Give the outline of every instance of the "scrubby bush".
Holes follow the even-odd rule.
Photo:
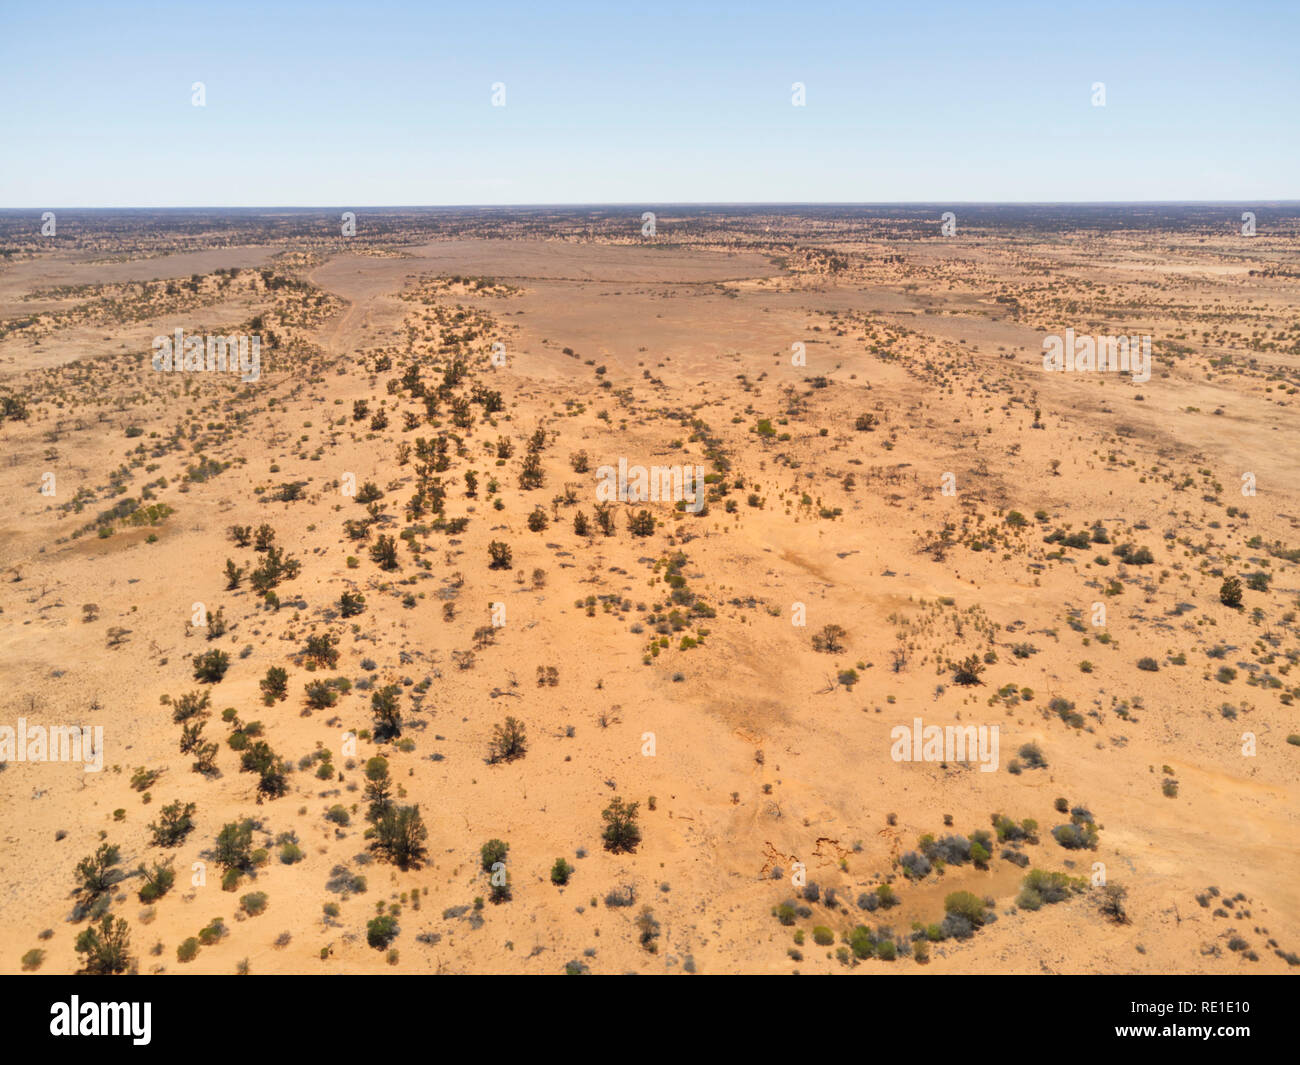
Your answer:
[[[1018,907],[1028,910],[1037,910],[1044,904],[1053,904],[1068,898],[1072,891],[1082,890],[1082,884],[1061,872],[1049,872],[1034,868],[1023,880],[1021,890],[1016,901]]]
[[[1067,849],[1096,849],[1098,838],[1098,833],[1095,826],[1091,822],[1080,825],[1071,823],[1057,826],[1052,831],[1052,836],[1063,847]]]
[[[903,854],[898,863],[903,869],[906,876],[913,879],[920,879],[928,875],[932,868],[930,860],[919,852],[910,851]]]
[[[985,907],[983,902],[979,897],[968,891],[957,891],[946,896],[944,902],[945,913],[955,914],[969,921],[971,925],[977,927],[982,925],[985,920]]]
[[[209,946],[219,942],[227,933],[223,919],[217,916],[199,932],[198,939],[202,945]]]
[[[951,938],[961,940],[970,938],[973,934],[975,927],[970,920],[961,914],[949,913],[944,919],[939,928],[941,934],[940,939]]]
[[[263,913],[266,909],[268,898],[265,892],[252,892],[241,897],[240,904],[244,912],[251,916],[257,916]]]

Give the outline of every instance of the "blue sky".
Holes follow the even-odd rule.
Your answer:
[[[912,3],[595,4],[433,3],[70,4],[4,1],[0,22],[0,207],[522,204],[575,203],[1214,200],[1300,199],[1300,3]],[[806,107],[791,106],[791,84],[806,84]],[[195,80],[206,86],[206,107],[190,104]],[[506,107],[490,104],[495,81],[506,85]],[[1106,85],[1106,107],[1092,106],[1092,84]]]

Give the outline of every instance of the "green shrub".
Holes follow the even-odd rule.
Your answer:
[[[1089,822],[1082,825],[1070,824],[1059,825],[1052,830],[1052,835],[1061,846],[1067,849],[1097,849],[1098,833],[1094,824]]]
[[[641,834],[637,821],[638,802],[625,803],[617,795],[602,813],[602,817],[606,823],[602,835],[607,849],[616,853],[634,851],[641,841]]]
[[[946,896],[944,902],[945,912],[963,917],[976,927],[981,926],[985,920],[985,907],[982,899],[968,891],[957,891]]]
[[[242,909],[250,916],[257,916],[262,914],[266,909],[268,898],[265,892],[253,892],[243,896],[240,901]]]
[[[1061,872],[1050,872],[1034,869],[1023,880],[1021,890],[1016,901],[1019,908],[1036,912],[1043,904],[1053,904],[1068,898],[1071,893],[1082,890],[1082,881],[1076,880]]]
[[[229,666],[229,654],[215,649],[193,657],[193,675],[196,680],[206,683],[216,683],[222,680]]]
[[[481,866],[484,872],[491,872],[494,864],[505,861],[509,848],[508,844],[498,839],[493,839],[482,845],[481,850]]]
[[[1230,576],[1223,581],[1219,593],[1220,599],[1223,604],[1232,608],[1240,608],[1242,601],[1242,585],[1240,580],[1234,576]]]
[[[217,942],[225,936],[227,930],[222,919],[218,917],[213,919],[210,923],[199,932],[199,941],[205,946],[209,946]]]
[[[370,946],[376,949],[386,949],[398,933],[398,926],[395,918],[388,915],[383,915],[371,919],[367,925],[367,941]]]

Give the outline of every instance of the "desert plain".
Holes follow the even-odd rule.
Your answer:
[[[0,775],[0,971],[71,973],[97,964],[88,937],[119,937],[116,970],[175,973],[1283,973],[1300,963],[1300,243],[1295,205],[1256,205],[1258,232],[1244,237],[1236,204],[999,207],[620,207],[356,211],[355,235],[342,235],[339,211],[60,212],[54,237],[34,212],[0,211],[0,724],[15,736]],[[1149,337],[1150,374],[1044,368],[1044,339],[1072,335]],[[155,368],[156,339],[257,336],[257,372]],[[939,727],[993,738],[997,757],[899,757],[898,729]],[[702,472],[696,492],[646,499],[601,490],[618,466]],[[100,761],[17,756],[23,728],[85,727]]]

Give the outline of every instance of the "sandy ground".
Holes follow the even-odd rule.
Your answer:
[[[1300,945],[1300,747],[1296,746],[1297,566],[1265,549],[1299,547],[1296,283],[1248,276],[1214,244],[1168,255],[1163,235],[1042,239],[986,233],[971,248],[913,241],[894,265],[866,245],[847,271],[829,275],[760,251],[473,239],[428,243],[395,255],[325,254],[296,276],[336,302],[296,326],[279,290],[208,300],[200,312],[56,327],[37,344],[21,331],[0,340],[0,390],[28,396],[29,418],[0,424],[0,488],[13,503],[0,518],[0,723],[103,725],[105,769],[18,762],[0,771],[0,972],[38,947],[45,972],[77,969],[76,863],[105,841],[121,846],[120,871],[170,857],[177,886],[150,908],[130,875],[107,893],[144,972],[374,972],[561,972],[573,960],[597,972],[1283,972]],[[1103,916],[1095,887],[1033,912],[1015,906],[1026,872],[996,848],[986,870],[956,864],[912,882],[897,863],[923,836],[986,831],[995,812],[1039,823],[1028,866],[1125,887],[1128,923]],[[151,371],[148,340],[186,322],[231,328],[258,312],[313,353],[253,384]],[[727,488],[699,517],[654,502],[655,533],[633,537],[620,503],[614,536],[575,534],[573,513],[594,514],[599,465],[703,465],[722,454]],[[366,508],[338,490],[347,473],[384,491],[384,533],[403,531],[420,460],[399,461],[398,442],[452,432],[445,516],[470,519],[463,533],[417,529],[388,573],[343,528]],[[112,284],[268,264],[273,248],[254,246],[106,264],[42,257],[0,270],[0,318],[31,313],[22,295],[57,285]],[[902,936],[943,919],[946,896],[962,889],[992,900],[996,918],[968,939],[933,943],[928,962],[837,959],[841,938],[861,923]],[[1065,330],[1152,334],[1157,354],[1150,382],[1042,370],[1042,336]],[[417,804],[428,831],[426,861],[405,871],[371,854],[361,767],[382,751],[401,804]],[[456,428],[444,402],[436,425],[402,426],[425,405],[390,383],[414,360],[431,390],[451,350],[471,359],[471,383],[502,392],[505,410]],[[891,729],[914,720],[999,728],[999,768],[891,759]],[[302,567],[272,610],[222,576],[227,558],[250,569],[262,556],[230,542],[229,526],[267,524]],[[260,803],[220,713],[229,706],[293,766],[287,795]],[[218,775],[193,773],[164,697],[209,687]],[[226,893],[211,847],[222,824],[251,817],[270,859]],[[682,551],[688,589],[711,607],[644,664],[656,624],[672,609],[662,561]],[[368,679],[401,688],[404,747],[363,737],[349,756],[343,733],[371,727]],[[603,849],[601,812],[616,795],[639,803],[643,841],[633,854]],[[98,515],[146,486],[170,516],[100,538]],[[1052,838],[1058,797],[1088,810],[1099,831],[1096,850],[1066,850]],[[196,803],[195,830],[176,848],[154,846],[148,826],[175,799]],[[478,849],[489,839],[506,840],[513,898],[492,904]],[[790,927],[774,918],[798,862],[824,894]],[[492,727],[511,714],[528,726],[525,758],[488,765]],[[303,685],[324,675],[353,681],[333,710],[306,711]],[[299,656],[308,634],[338,635],[338,666],[312,673]],[[366,944],[377,906],[397,911],[396,957]],[[1219,600],[1224,575],[1270,573],[1236,611]],[[1043,537],[1101,521],[1111,542],[1063,549]],[[231,655],[223,681],[200,686],[190,660],[215,647]],[[527,441],[545,430],[542,488],[519,486]],[[229,934],[182,963],[176,948],[218,916]],[[257,683],[273,665],[289,671],[289,699],[265,707]],[[190,621],[198,603],[223,613],[229,629],[211,643]],[[957,685],[950,663],[974,654],[987,661],[978,686]],[[887,882],[900,905],[865,913],[856,900]],[[635,920],[647,905],[660,926],[654,953],[642,946]],[[812,640],[828,624],[846,630],[841,652],[819,653]],[[1151,565],[1127,565],[1110,551],[1126,541],[1151,549]],[[333,753],[333,780],[297,764],[323,746]],[[357,400],[389,411],[384,429],[352,417]],[[1047,767],[1008,771],[1028,743],[1038,744]],[[489,569],[489,541],[511,544],[513,569]],[[206,480],[185,479],[201,455],[230,467]],[[275,839],[291,831],[305,857],[283,865]],[[159,771],[146,803],[130,781],[138,766]],[[496,289],[423,283],[451,276],[494,278]],[[338,617],[343,591],[365,592],[364,614]],[[339,866],[366,877],[365,892],[338,891]],[[1256,330],[1287,337],[1267,352],[1242,346]],[[306,482],[301,501],[272,500],[284,481]],[[576,867],[567,887],[549,881],[557,856]],[[266,912],[246,917],[240,897],[265,892]],[[606,904],[620,885],[635,887],[634,907]],[[1052,710],[1053,698],[1074,704],[1081,728]],[[538,505],[553,519],[541,533],[526,524]],[[475,645],[501,603],[506,623]],[[836,945],[814,946],[813,927],[831,928]],[[347,826],[324,817],[338,803],[351,812]],[[1057,263],[1046,281],[1026,261]]]

